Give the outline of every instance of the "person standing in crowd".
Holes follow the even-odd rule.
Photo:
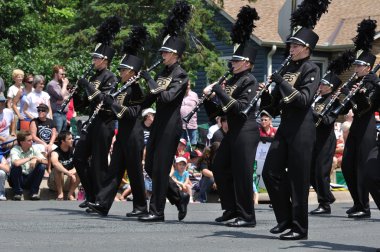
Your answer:
[[[3,79],[3,78],[0,77],[0,94],[4,95],[5,89],[6,85],[5,87],[5,83]]]
[[[63,108],[63,111],[61,112],[62,108],[62,104],[69,94],[68,89],[69,80],[66,77],[66,72],[64,67],[60,65],[54,65],[53,68],[53,78],[47,85],[47,92],[50,96],[50,99],[53,116],[53,120],[57,128],[57,134],[62,130],[66,130],[66,114],[69,108]]]
[[[358,87],[358,83],[363,83],[359,90],[352,98],[350,102],[341,112],[342,114],[347,113],[349,109],[352,109],[354,114],[353,120],[345,143],[345,147],[342,160],[342,172],[348,188],[355,204],[347,212],[349,218],[369,218],[371,215],[369,201],[369,193],[368,184],[366,180],[366,164],[369,153],[376,145],[376,122],[374,114],[377,108],[375,105],[378,98],[373,95],[379,82],[379,79],[376,74],[371,72],[377,57],[371,53],[369,47],[360,54],[354,62],[354,70],[359,78],[348,84],[348,86],[351,90],[342,90],[342,93],[354,92],[352,91]],[[376,21],[368,19],[362,21],[359,27],[372,27],[371,31],[366,32],[367,42],[370,46],[375,35]]]
[[[142,123],[144,135],[144,145],[146,145],[150,135],[151,127],[152,123],[153,123],[156,111],[155,110],[151,108],[146,108],[148,109],[144,109],[142,113],[143,121],[143,125]]]
[[[197,118],[197,113],[195,113],[192,117],[188,123],[183,122],[182,125],[182,129],[183,129],[181,137],[188,140],[190,145],[194,146],[197,144],[198,138],[198,132],[197,127],[198,129]],[[181,117],[183,118],[187,115],[195,108],[199,101],[197,93],[193,92],[191,89],[191,83],[189,79],[186,92],[184,99],[183,99],[180,112],[181,112]]]
[[[31,200],[39,200],[40,198],[38,194],[40,185],[43,178],[47,163],[48,163],[47,159],[36,149],[31,146],[33,142],[32,137],[30,133],[21,131],[17,135],[17,139],[18,145],[14,146],[10,152],[11,160],[11,167],[10,176],[11,186],[14,192],[14,200],[19,201],[23,198],[22,197],[23,189],[30,189]]]
[[[221,102],[223,113],[227,116],[228,126],[228,131],[221,142],[212,165],[212,169],[218,189],[222,207],[224,211],[222,216],[215,219],[216,222],[223,222],[236,218],[233,222],[227,223],[227,226],[234,227],[255,227],[256,221],[253,202],[252,203],[253,193],[253,167],[256,150],[259,142],[259,130],[255,117],[255,113],[250,113],[246,119],[241,115],[241,111],[247,107],[250,100],[255,96],[258,89],[258,82],[251,73],[255,60],[257,52],[253,45],[248,41],[254,27],[253,22],[259,19],[256,10],[248,6],[243,6],[240,11],[236,22],[232,30],[231,35],[232,41],[238,44],[231,59],[233,71],[233,77],[227,81],[225,89],[215,83],[208,86],[203,91],[205,95],[210,95],[213,91]],[[216,115],[215,111],[221,108],[210,102],[206,101],[207,111],[209,115]],[[249,17],[249,20],[244,20],[245,15]]]
[[[23,83],[24,81],[24,87],[21,92],[17,92],[19,93],[14,98],[14,103],[18,104],[19,102],[20,106],[20,111],[21,117],[19,120],[19,129],[24,131],[28,131],[31,119],[29,119],[26,115],[23,110],[24,104],[26,103],[26,99],[27,95],[33,91],[33,82],[34,78],[32,74],[27,74],[24,78]]]
[[[133,194],[133,210],[125,215],[128,217],[138,217],[147,214],[147,204],[145,194],[145,189],[142,164],[142,160],[144,145],[144,139],[142,123],[140,119],[141,109],[140,103],[143,101],[143,93],[137,81],[134,81],[127,89],[114,100],[110,95],[105,96],[105,104],[110,107],[118,119],[118,132],[114,144],[107,176],[103,180],[102,187],[96,196],[96,203],[88,202],[89,207],[99,214],[103,216],[107,215],[113,203],[120,184],[126,171],[128,176]],[[145,27],[139,26],[135,26],[124,43],[124,56],[119,66],[121,82],[125,84],[138,74],[143,64],[143,60],[136,55],[143,46],[147,37],[147,32]]]
[[[182,124],[180,110],[183,98],[187,89],[188,75],[184,69],[178,64],[185,49],[187,43],[178,37],[178,34],[190,17],[191,7],[186,1],[178,1],[172,10],[171,17],[169,17],[165,29],[163,45],[159,50],[161,54],[165,68],[158,75],[156,81],[152,79],[148,72],[142,71],[141,76],[146,80],[150,90],[151,96],[147,97],[146,103],[149,108],[151,104],[156,101],[156,114],[146,148],[145,169],[152,181],[153,189],[150,201],[149,213],[139,217],[138,221],[153,222],[161,222],[165,220],[164,213],[166,198],[168,198],[171,204],[176,205],[179,211],[178,216],[178,220],[183,220],[187,213],[187,206],[189,202],[189,195],[180,191],[176,184],[169,175],[182,130]],[[179,17],[177,11],[182,11]]]
[[[95,202],[97,194],[102,186],[102,182],[108,171],[108,155],[114,134],[115,124],[114,115],[109,106],[103,106],[90,126],[88,126],[87,133],[82,132],[79,140],[75,147],[74,158],[74,164],[86,194],[86,200],[78,206],[84,208],[88,207],[88,202]],[[95,40],[99,43],[92,54],[92,63],[96,72],[88,80],[83,78],[78,81],[78,85],[84,89],[90,103],[91,115],[105,94],[113,90],[117,80],[114,74],[108,68],[116,51],[110,45],[116,33],[120,32],[121,22],[120,17],[111,17],[106,20],[98,29]],[[93,210],[87,209],[89,213]]]
[[[50,97],[48,93],[44,91],[43,91],[45,84],[45,78],[41,75],[35,75],[34,77],[33,84],[34,90],[27,95],[25,101],[23,108],[23,111],[27,117],[31,120],[38,117],[37,107],[41,104],[44,104],[48,106],[48,118],[52,119],[52,115],[50,101]]]
[[[21,108],[19,100],[17,103],[16,99],[17,95],[22,93],[23,87],[22,82],[24,77],[24,73],[22,70],[18,69],[14,69],[12,73],[12,78],[14,82],[14,84],[8,88],[7,95],[7,108],[12,109],[14,113],[15,117],[15,128],[18,123],[18,121],[24,119],[20,112],[22,110],[22,106]],[[13,129],[16,130],[16,128]]]
[[[48,182],[48,186],[50,190],[57,191],[57,196],[56,200],[64,200],[64,191],[68,191],[67,196],[68,200],[76,200],[75,195],[75,191],[79,184],[80,180],[75,168],[73,164],[73,138],[72,134],[68,131],[61,131],[58,135],[58,146],[51,154],[52,171],[49,176]],[[64,175],[68,175],[66,180]]]

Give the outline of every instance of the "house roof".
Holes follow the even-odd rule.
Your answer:
[[[380,32],[380,9],[376,7],[380,5],[380,0],[361,0],[360,2],[352,0],[333,0],[330,5],[326,14],[322,15],[314,30],[320,37],[317,46],[319,49],[347,48],[353,46],[352,38],[356,36],[357,24],[364,19],[370,17],[379,20],[379,24],[376,31]],[[283,41],[278,32],[278,21],[279,13],[287,0],[257,0],[253,3],[250,3],[246,0],[224,0],[224,5],[220,12],[233,22],[234,22],[239,11],[242,6],[247,5],[256,8],[261,19],[254,23],[257,27],[254,29],[252,38],[260,45],[273,45],[271,44],[283,45]],[[216,4],[216,0],[210,0]]]

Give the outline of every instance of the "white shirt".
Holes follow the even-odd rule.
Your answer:
[[[10,134],[9,128],[13,119],[14,119],[14,115],[12,110],[5,108],[3,109],[3,113],[0,113],[0,135],[1,137],[8,138]]]
[[[7,96],[9,99],[13,99],[17,94],[19,90],[21,88],[23,88],[23,86],[18,87],[14,85],[10,86],[12,87],[9,87],[8,91]],[[18,102],[17,104],[17,108],[20,112],[20,102]]]
[[[36,118],[38,117],[37,106],[42,103],[48,105],[49,105],[49,103],[50,97],[48,93],[44,91],[42,91],[38,93],[34,90],[26,96],[26,100],[25,101],[28,105],[27,113],[28,112],[34,117],[32,118]]]

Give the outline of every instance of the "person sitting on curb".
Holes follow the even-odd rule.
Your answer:
[[[76,200],[75,195],[75,190],[78,186],[80,182],[79,177],[73,164],[73,138],[72,134],[68,131],[61,131],[58,136],[58,140],[59,146],[51,154],[52,171],[49,176],[48,182],[48,186],[50,190],[57,191],[57,200],[64,200],[64,190],[68,192],[67,196],[68,200]],[[67,175],[67,179],[65,179],[64,175]]]
[[[11,159],[10,184],[13,189],[14,193],[14,200],[20,201],[22,197],[23,189],[30,189],[31,200],[39,200],[40,198],[38,194],[40,185],[43,178],[47,163],[48,163],[47,159],[43,156],[41,152],[32,147],[33,140],[30,132],[21,131],[17,135],[17,139],[18,145],[13,147],[10,153]]]

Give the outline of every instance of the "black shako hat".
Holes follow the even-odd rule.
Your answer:
[[[110,62],[111,62],[115,54],[115,50],[109,46],[106,45],[101,43],[98,43],[95,48],[94,52],[92,53],[91,54],[92,57],[97,58],[106,59]]]
[[[139,72],[143,64],[143,60],[136,56],[132,55],[124,55],[118,67],[119,71],[121,69],[130,69],[136,71],[134,72]]]
[[[234,53],[231,59],[231,61],[239,61],[244,60],[248,61],[253,64],[254,64],[257,53],[257,50],[255,49],[253,44],[249,42],[246,42],[246,43],[238,45],[234,51]]]
[[[338,77],[337,75],[331,72],[329,72],[324,76],[323,76],[320,82],[324,85],[328,85],[329,86],[334,90],[338,88],[341,84],[342,82]]]
[[[319,39],[319,36],[312,30],[308,28],[303,27],[299,30],[285,42],[290,43],[300,44],[310,48],[312,50],[314,49]]]
[[[158,50],[161,52],[169,52],[176,53],[180,58],[185,50],[186,46],[186,45],[185,41],[181,39],[176,36],[172,36],[168,35],[163,41],[163,43],[160,49]]]
[[[372,68],[376,60],[376,56],[371,53],[372,52],[367,51],[363,51],[357,58],[354,62],[353,64],[355,65],[370,66],[370,68]]]

